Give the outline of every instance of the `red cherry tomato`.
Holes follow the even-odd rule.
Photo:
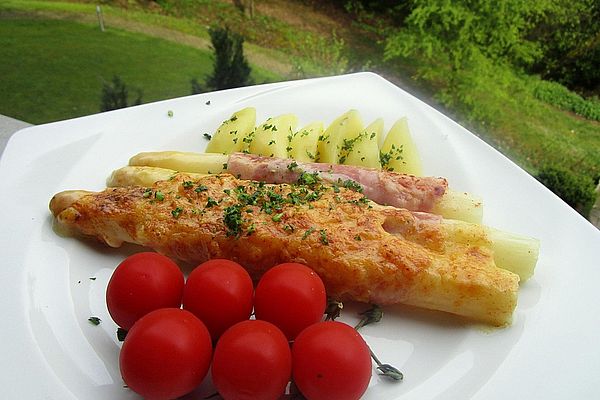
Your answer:
[[[174,399],[192,391],[202,382],[209,369],[212,353],[212,343],[208,330],[200,320],[188,311],[175,308],[166,308],[153,311],[139,319],[127,334],[120,353],[119,363],[122,376],[127,386],[147,399],[154,400]]]
[[[339,399],[350,400],[359,399],[367,389],[372,373],[372,367],[369,348],[362,337],[352,327],[340,322],[329,321],[311,325],[298,335],[292,346],[293,372],[293,379],[301,393],[309,400],[318,400]]]
[[[254,306],[256,318],[271,322],[280,328],[286,335],[289,340],[293,340],[304,328],[321,320],[326,306],[326,295],[324,285],[319,276],[311,269],[303,264],[293,263],[285,263],[274,267],[266,272],[260,280],[256,288]]]
[[[239,264],[229,260],[215,259],[204,263],[194,269],[188,277],[185,285],[183,297],[183,307],[194,314],[205,323],[212,337],[215,342],[226,329],[238,322],[248,319],[252,311],[253,303],[253,283],[247,271]]]
[[[291,353],[288,342],[284,334],[274,325],[265,321],[249,320],[238,323],[227,330],[218,341],[215,349],[211,371],[213,382],[219,393],[226,400],[274,400],[279,398],[284,392],[291,375]]]
[[[106,298],[108,310],[113,320],[125,330],[129,330],[138,319],[153,310],[170,307],[180,308],[184,285],[184,277],[178,266],[170,259],[157,253],[149,252],[141,252],[127,258],[117,266],[108,284]]]

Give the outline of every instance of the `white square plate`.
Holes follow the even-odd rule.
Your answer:
[[[0,198],[2,256],[0,304],[3,321],[0,337],[2,399],[132,399],[138,397],[123,386],[117,365],[119,345],[103,297],[112,270],[127,255],[140,249],[131,245],[115,251],[83,240],[61,237],[54,233],[48,203],[54,193],[67,189],[102,190],[109,172],[126,164],[129,158],[138,152],[164,150],[202,151],[206,143],[202,133],[211,133],[236,110],[250,105],[257,109],[259,121],[283,113],[297,113],[301,125],[317,119],[327,124],[351,107],[359,110],[366,124],[382,116],[388,129],[398,117],[406,116],[421,154],[426,174],[448,177],[451,187],[483,196],[485,224],[541,239],[541,252],[535,276],[521,287],[519,302],[512,327],[496,330],[483,329],[447,315],[399,307],[388,309],[382,323],[364,328],[363,335],[383,362],[395,365],[405,373],[405,381],[393,384],[374,374],[364,399],[503,399],[509,398],[578,399],[600,398],[600,344],[600,304],[597,293],[600,280],[600,232],[520,168],[459,125],[375,74],[362,73],[343,76],[263,85],[181,98],[24,129],[12,137],[0,162],[0,177],[4,190]],[[88,322],[88,316],[99,316],[103,322],[97,327]],[[346,310],[344,319],[352,324],[358,319]]]

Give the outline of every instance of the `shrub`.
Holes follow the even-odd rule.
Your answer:
[[[548,166],[541,169],[536,177],[544,185],[581,214],[587,217],[591,208],[595,201],[596,195],[594,181],[591,177],[576,174],[568,170],[552,166]]]
[[[342,74],[348,72],[348,65],[349,61],[345,55],[345,42],[334,31],[330,38],[311,36],[300,38],[294,41],[294,53],[302,56],[292,56],[291,59],[293,66],[293,75],[298,78],[315,77],[334,74]]]
[[[249,85],[253,83],[250,77],[251,68],[243,52],[243,45],[244,39],[241,35],[231,31],[228,28],[214,27],[209,29],[212,46],[214,50],[213,73],[206,78],[206,86],[212,90],[218,90],[239,87]]]
[[[126,84],[121,79],[119,76],[115,75],[111,82],[103,82],[100,109],[101,112],[109,111],[128,107],[128,102],[129,92]],[[142,101],[142,96],[141,91],[138,90],[138,96],[131,105],[139,105]]]
[[[558,83],[547,81],[539,81],[534,90],[535,97],[545,102],[564,110],[573,112],[585,118],[592,120],[600,121],[600,102],[593,100],[587,100]]]

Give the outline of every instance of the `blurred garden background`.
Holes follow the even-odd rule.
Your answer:
[[[152,0],[52,1],[0,0],[0,114],[37,125],[123,107],[228,87],[373,70],[458,121],[532,174],[586,217],[590,215],[600,175],[600,1],[596,0],[507,0],[495,2],[484,0],[410,0],[406,1],[314,0]]]

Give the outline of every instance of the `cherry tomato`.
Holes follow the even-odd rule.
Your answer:
[[[215,349],[211,371],[213,382],[219,393],[226,400],[274,400],[279,398],[284,392],[291,375],[291,353],[288,342],[284,334],[275,326],[269,322],[256,320],[249,320],[238,323],[227,330],[218,341]]]
[[[170,307],[180,308],[184,285],[184,276],[178,266],[168,257],[152,252],[143,252],[132,255],[119,264],[113,273],[107,287],[106,296],[108,310],[113,320],[125,330],[129,330],[138,319],[153,310]]]
[[[311,325],[298,335],[292,346],[293,372],[293,379],[301,393],[309,400],[324,400],[331,399],[350,400],[359,399],[366,390],[370,381],[372,371],[372,367],[369,348],[358,332],[348,325],[335,321],[329,321]]]
[[[216,341],[226,329],[238,322],[248,319],[252,311],[253,303],[253,283],[247,271],[239,264],[229,260],[215,259],[204,263],[194,269],[188,277],[185,285],[183,297],[183,307],[194,314],[203,321],[209,330],[212,338]]]
[[[326,306],[326,295],[324,285],[319,276],[311,269],[303,264],[293,263],[285,263],[274,267],[266,272],[260,280],[256,288],[254,306],[256,318],[271,322],[280,328],[286,335],[289,340],[293,340],[304,328],[321,320]]]
[[[200,320],[188,311],[176,308],[166,308],[153,311],[139,319],[127,334],[121,350],[119,361],[122,377],[127,386],[147,399],[153,400],[174,399],[192,391],[202,382],[209,369],[212,353],[212,343],[208,330]]]

